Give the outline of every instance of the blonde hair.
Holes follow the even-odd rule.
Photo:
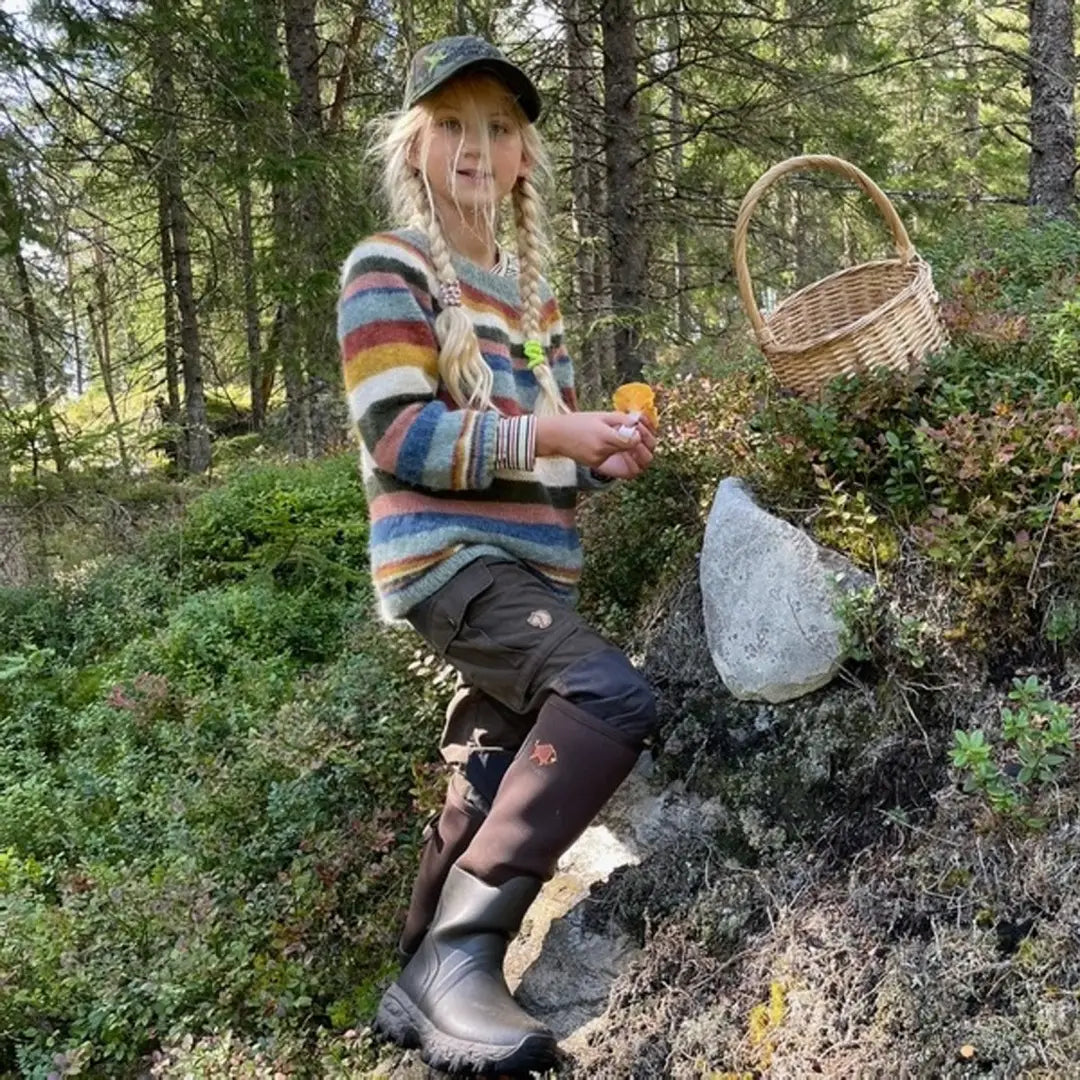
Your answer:
[[[529,165],[529,175],[518,179],[511,193],[519,266],[518,282],[522,305],[521,324],[525,341],[540,341],[541,307],[541,268],[547,249],[544,210],[537,183],[550,176],[549,160],[541,139],[507,89],[491,75],[463,75],[410,109],[386,117],[381,123],[372,151],[383,161],[383,182],[392,217],[397,224],[417,228],[426,234],[437,281],[452,292],[460,286],[426,173],[427,140],[435,121],[435,108],[450,101],[469,112],[478,113],[495,99],[508,112],[522,135],[523,154]],[[434,323],[439,346],[439,375],[459,407],[491,409],[493,373],[484,360],[472,320],[462,306],[444,303]],[[546,361],[532,367],[540,389],[535,411],[540,414],[569,412],[550,366]],[[496,236],[499,223],[498,206],[487,207],[483,224]],[[486,168],[490,163],[490,146],[485,135],[480,156]]]

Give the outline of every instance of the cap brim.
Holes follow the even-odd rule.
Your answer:
[[[541,101],[539,93],[529,78],[517,67],[510,62],[492,58],[481,58],[465,61],[447,71],[441,79],[422,94],[415,97],[410,104],[414,104],[436,92],[450,79],[468,71],[489,71],[499,79],[512,92],[529,122],[534,124],[539,118],[541,111]]]

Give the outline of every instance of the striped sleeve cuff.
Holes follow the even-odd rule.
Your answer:
[[[517,416],[500,418],[497,431],[495,462],[496,468],[523,471],[530,471],[535,467],[536,451],[536,418],[532,415]]]

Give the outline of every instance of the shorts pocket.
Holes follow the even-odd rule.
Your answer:
[[[506,619],[505,610],[506,597],[500,597],[491,571],[484,561],[478,559],[468,564],[437,592],[414,608],[407,616],[413,626],[439,654],[460,672],[467,685],[476,686],[515,710],[520,710],[524,697],[524,688],[521,684],[521,671],[531,652],[518,642],[505,640]]]
[[[409,613],[409,619],[417,630],[434,646],[439,653],[445,655],[455,640],[468,625],[469,610],[476,600],[493,587],[494,580],[488,567],[480,560],[474,560],[458,571],[448,583]]]

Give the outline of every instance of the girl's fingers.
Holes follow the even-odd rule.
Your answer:
[[[606,423],[616,428],[619,435],[625,439],[631,439],[631,432],[636,432],[640,440],[644,442],[651,450],[655,449],[656,438],[655,433],[642,413],[637,412],[621,413],[613,413],[599,414]]]

